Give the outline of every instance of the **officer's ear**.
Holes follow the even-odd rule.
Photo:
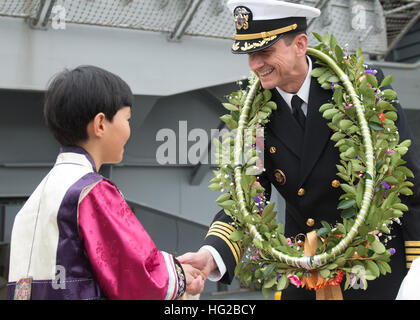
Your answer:
[[[308,38],[306,34],[302,33],[303,34],[298,34],[295,38],[294,43],[296,50],[297,57],[298,56],[305,56],[306,54],[307,49],[308,45]]]

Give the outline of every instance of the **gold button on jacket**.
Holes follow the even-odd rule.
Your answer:
[[[274,175],[276,179],[276,180],[279,184],[284,185],[286,182],[286,176],[282,170],[278,169],[276,169],[274,173]]]
[[[308,220],[307,218],[306,224],[307,226],[312,227],[313,227],[315,223],[314,219],[310,218]]]
[[[300,188],[298,191],[298,196],[301,196],[305,195],[306,192],[304,188]]]
[[[341,187],[340,186],[340,181],[336,180],[333,180],[331,183],[332,187],[337,188]]]

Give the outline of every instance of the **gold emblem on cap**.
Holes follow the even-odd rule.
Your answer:
[[[232,44],[232,49],[235,51],[239,50],[240,47],[239,42],[234,42],[233,46]]]
[[[270,153],[272,154],[276,153],[276,147],[272,146],[271,146],[269,150]]]
[[[276,180],[279,184],[284,185],[286,182],[286,176],[282,170],[278,169],[276,169],[274,175],[276,179]]]
[[[248,19],[249,21],[249,16],[250,12],[244,8],[240,7],[238,7],[237,9],[236,7],[234,14],[234,18],[236,25],[236,29],[239,30],[244,29],[242,30],[247,30],[249,26]]]

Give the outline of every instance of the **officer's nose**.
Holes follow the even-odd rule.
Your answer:
[[[264,66],[264,61],[259,53],[257,52],[253,53],[248,54],[248,63],[251,70],[255,72]]]

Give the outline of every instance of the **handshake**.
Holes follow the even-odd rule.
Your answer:
[[[210,273],[217,268],[217,266],[211,253],[207,250],[202,248],[197,252],[189,252],[181,256],[177,257],[177,259],[182,265],[185,274],[186,280],[187,285],[186,292],[191,295],[196,295],[202,292],[204,285],[205,281]]]

